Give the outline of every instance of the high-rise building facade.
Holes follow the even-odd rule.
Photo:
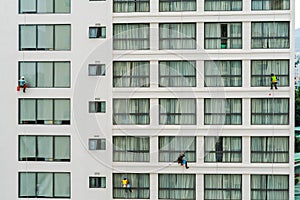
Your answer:
[[[71,199],[75,200],[90,199],[168,199],[213,200],[219,199],[264,200],[282,200],[294,198],[294,177],[293,173],[294,153],[293,125],[294,121],[294,0],[89,0],[82,1],[60,0],[19,0],[2,3],[1,10],[2,25],[1,50],[3,64],[1,68],[1,153],[1,199]],[[23,75],[28,87],[16,92],[18,81]],[[271,72],[278,77],[277,89],[271,89]],[[187,162],[187,166],[177,163],[177,157],[183,153]],[[130,188],[121,184],[124,177],[130,182]]]

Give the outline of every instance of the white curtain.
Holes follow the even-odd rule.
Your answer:
[[[54,123],[59,124],[63,123],[68,124],[70,124],[70,100],[68,99],[54,99]]]
[[[205,48],[208,49],[219,49],[223,48],[221,44],[221,40],[223,45],[224,40],[226,43],[226,48],[233,49],[237,49],[242,48],[242,23],[227,23],[226,26],[227,24],[226,34],[224,33],[227,36],[222,36],[222,31],[221,26],[224,26],[224,24],[216,23],[205,23]]]
[[[252,0],[252,10],[289,10],[290,8],[290,0]]]
[[[44,172],[42,173],[37,173],[37,183],[36,187],[37,197],[53,197],[53,173]]]
[[[160,0],[159,3],[159,11],[162,12],[171,12],[188,11],[196,11],[196,0]]]
[[[204,9],[206,11],[241,11],[242,9],[242,0],[205,0]]]
[[[271,83],[271,73],[275,74],[278,80],[277,86],[289,86],[289,60],[252,60],[251,63],[251,86],[256,87],[261,87],[266,86],[270,87]]]
[[[19,3],[19,12],[22,13],[33,13],[37,12],[36,4],[36,0],[20,0]]]
[[[252,48],[289,48],[289,42],[290,44],[289,37],[289,22],[252,22]]]
[[[113,11],[116,12],[149,12],[150,8],[150,0],[114,0],[113,5]]]
[[[204,69],[205,73],[204,82],[205,80],[205,86],[208,87],[241,87],[242,85],[242,62],[240,61],[205,61]]]
[[[205,137],[205,162],[241,162],[242,160],[242,146],[241,137]]]
[[[54,62],[54,87],[70,87],[70,62]]]
[[[50,13],[54,12],[53,1],[54,0],[37,0],[37,9],[39,13]]]
[[[54,159],[57,160],[70,160],[70,137],[68,136],[56,136],[58,137],[54,137]]]
[[[149,162],[150,160],[150,156],[149,152],[150,150],[150,146],[149,137],[140,137],[126,136],[128,137],[120,136],[117,136],[113,137],[114,148],[113,157],[114,162]]]
[[[69,25],[55,25],[55,33],[54,38],[55,36],[55,44],[54,46],[55,50],[70,50],[71,48],[71,26]]]
[[[160,124],[179,125],[179,124],[183,125],[183,124],[187,125],[191,125],[196,124],[196,100],[194,99],[160,99]]]
[[[36,197],[36,185],[37,187],[36,180],[36,173],[30,172],[20,172],[19,175],[19,196],[22,197]]]
[[[122,125],[129,124],[149,124],[150,120],[149,114],[150,104],[150,100],[148,99],[114,99],[113,104],[113,116],[114,124],[120,124],[118,125],[124,124]]]
[[[114,50],[149,50],[150,46],[150,33],[149,24],[114,24],[113,29],[113,42]]]
[[[53,78],[54,80],[53,73],[53,63],[51,62],[38,62],[37,65],[37,87],[42,87],[40,88],[47,87],[53,87]]]
[[[242,123],[242,100],[240,99],[205,99],[205,124],[224,124],[229,125],[229,124],[233,125],[237,125]]]
[[[173,162],[177,160],[178,156],[182,153],[184,153],[186,158],[188,162],[195,162],[196,160],[196,139],[195,137],[183,136],[160,136],[159,139],[159,162]]]
[[[159,195],[158,193],[159,199],[195,199],[196,197],[196,186],[195,175],[193,174],[160,174],[158,175],[159,179],[158,183]]]
[[[196,85],[196,62],[194,61],[163,61],[159,62],[159,73],[160,79],[159,81],[160,87],[195,87]]]
[[[36,62],[20,62],[19,65],[19,79],[22,76],[26,77],[25,78],[27,86],[32,88],[36,87]]]
[[[37,99],[37,119],[39,124],[42,124],[47,123],[52,124],[53,116],[53,100],[51,99]]]
[[[236,199],[234,200],[242,199],[242,176],[240,175],[229,174],[219,175],[215,174],[213,175],[204,175],[205,183],[204,189],[205,193],[204,195],[206,200],[207,199],[221,200],[228,199]]]
[[[54,173],[54,191],[55,197],[67,197],[69,198],[71,194],[70,193],[71,188],[70,183],[70,173]]]
[[[183,23],[179,24],[159,24],[160,49],[195,49],[196,47],[196,24],[194,23]]]
[[[20,99],[19,104],[20,113],[19,116],[19,123],[22,124],[32,123],[36,123],[36,100],[34,99]]]
[[[42,50],[46,50],[53,49],[54,43],[54,26],[52,25],[39,25],[37,26],[37,30],[38,38],[37,36],[38,41],[37,48]]]
[[[129,174],[123,173],[121,174],[113,174],[113,198],[130,199],[149,199],[150,197],[150,178],[149,174]],[[130,184],[133,191],[132,193],[130,192],[126,192],[126,191],[122,186],[121,181],[122,181],[125,176],[128,180]]]
[[[150,81],[150,62],[137,62],[135,61],[131,62],[119,61],[113,63],[113,81],[114,87],[149,87]]]
[[[288,137],[252,137],[251,140],[251,162],[258,163],[285,163],[289,161],[289,142]]]
[[[37,36],[36,32],[37,26],[35,25],[21,25],[19,26],[20,32],[20,50],[35,50],[37,47],[36,42],[37,40]],[[51,41],[51,38],[50,39]]]
[[[36,137],[34,136],[20,136],[19,139],[19,145],[20,143],[19,150],[19,160],[35,160],[36,158]]]
[[[288,200],[289,198],[289,176],[287,175],[251,175],[251,199],[256,200],[266,200],[270,199],[275,200]]]
[[[37,158],[41,158],[46,160],[47,161],[51,160],[52,161],[54,157],[53,156],[53,137],[51,136],[39,136],[38,135],[37,140],[38,138],[37,143],[38,141],[37,146],[38,144]]]
[[[252,99],[251,106],[252,113],[251,115],[251,119],[252,125],[272,124],[277,125],[281,125],[288,124],[289,122],[289,99],[282,99],[278,98],[272,99],[268,98],[270,99]]]
[[[70,4],[70,0],[54,0],[55,10],[54,12],[57,13],[70,13],[70,8],[71,8]]]

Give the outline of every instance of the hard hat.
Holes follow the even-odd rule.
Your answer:
[[[21,75],[21,79],[24,79],[26,77],[22,76]]]

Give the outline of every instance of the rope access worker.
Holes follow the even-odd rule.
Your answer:
[[[23,91],[25,94],[27,86],[25,79],[24,75],[23,77],[22,75],[20,80],[17,81],[19,82],[18,85],[17,89],[19,92],[20,88],[23,88]]]
[[[273,89],[273,85],[277,91],[278,88],[277,87],[277,81],[278,81],[276,76],[272,73],[271,76],[271,88],[269,89]]]

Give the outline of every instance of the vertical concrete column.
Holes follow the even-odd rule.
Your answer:
[[[242,118],[243,122],[242,122],[244,127],[249,127],[251,124],[251,99],[249,98],[243,98],[242,101],[243,101],[242,104]]]
[[[158,127],[159,125],[159,103],[158,99],[150,99],[150,123],[152,127]]]
[[[245,165],[249,165],[251,162],[251,137],[249,136],[243,136],[242,139],[242,163]]]
[[[196,199],[204,199],[204,175],[202,174],[196,174]]]
[[[150,51],[158,51],[159,49],[159,28],[158,30],[159,26],[158,23],[150,23]]]
[[[250,51],[251,49],[251,22],[249,21],[244,21],[242,24],[242,31],[243,45],[242,43],[243,47],[243,50]]]
[[[196,112],[197,116],[197,127],[203,127],[204,125],[204,100],[202,97],[201,99],[197,99],[197,114]]]
[[[204,60],[197,60],[196,63],[196,76],[197,80],[196,85],[197,83],[197,88],[202,88],[200,89],[204,88]]]
[[[196,161],[197,166],[203,166],[204,162],[204,158],[205,154],[204,149],[204,136],[198,136],[196,137],[197,141],[196,145],[197,153],[197,157]]]
[[[250,181],[251,177],[250,174],[243,174],[242,177],[242,199],[245,200],[250,200],[251,198],[251,179]]]
[[[150,174],[150,200],[157,200],[158,198],[158,174]]]
[[[156,135],[154,136],[150,136],[150,163],[153,165],[157,165],[158,161],[158,148],[159,150],[158,143],[158,136]]]

